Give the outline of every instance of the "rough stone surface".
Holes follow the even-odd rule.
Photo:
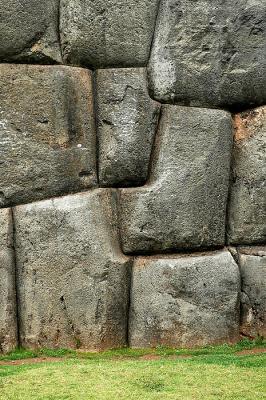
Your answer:
[[[89,192],[15,207],[14,212],[16,231],[20,337],[21,345],[28,347],[62,347],[96,349],[123,347],[126,343],[126,339],[130,260],[120,252],[116,234],[116,205],[114,195],[107,188]]]
[[[147,88],[146,69],[139,69],[112,69],[98,70],[96,75],[97,91],[98,125],[99,159],[99,184],[105,186],[134,186],[142,184],[147,180],[149,163],[160,111],[160,104],[150,99]]]
[[[17,332],[16,309],[15,273],[15,263],[13,247],[13,231],[12,214],[11,209],[0,210],[0,352],[9,352],[17,346]]]
[[[6,62],[15,61],[36,63],[52,63],[61,61],[61,56],[58,36],[59,0],[47,0],[43,1],[37,0],[0,0],[0,8],[1,12],[0,25],[0,60]]]
[[[60,27],[63,57],[65,61],[77,65],[83,65],[96,68],[107,67],[138,67],[147,65],[154,29],[158,8],[159,0],[96,0],[61,0],[60,23]]]
[[[135,347],[154,347],[160,345],[173,346],[191,346],[238,341],[239,335],[239,311],[240,281],[239,270],[231,255],[227,250],[213,253],[176,256],[156,256],[136,259],[133,270],[129,332],[130,346]]]
[[[266,30],[266,2],[262,0],[240,0],[236,2],[229,0],[198,0],[194,1],[182,0],[162,0],[160,6],[149,66],[151,91],[154,98],[163,102],[174,102],[187,105],[233,107],[239,107],[249,105],[260,105],[266,102],[266,44],[265,40]]]
[[[225,213],[228,187],[232,137],[231,122],[230,116],[227,112],[215,110],[197,109],[175,106],[163,106],[160,124],[155,146],[155,152],[151,170],[151,175],[146,186],[139,188],[121,189],[120,194],[121,218],[121,236],[123,243],[123,248],[126,253],[152,252],[175,249],[182,249],[224,245],[225,231]]]
[[[234,121],[235,127],[235,131],[233,157],[233,172],[229,207],[228,236],[230,243],[239,244],[253,244],[266,242],[266,140],[266,107],[262,107],[235,115]]]
[[[66,193],[80,191],[91,186],[96,183],[96,163],[95,134],[91,80],[91,72],[77,68],[50,66],[51,67],[2,64],[0,68],[0,164],[0,205],[4,206],[28,202]]]
[[[258,335],[265,337],[266,335],[266,246],[262,247],[243,247],[238,249],[240,270],[242,281],[242,293],[241,304],[242,308],[241,317],[241,333],[246,336],[255,337]]]

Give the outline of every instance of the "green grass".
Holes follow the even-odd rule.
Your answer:
[[[0,361],[10,361],[44,356],[61,358],[63,359],[39,364],[35,363],[0,366],[0,400],[119,400],[134,399],[139,400],[168,399],[197,400],[224,399],[259,400],[266,399],[265,384],[266,356],[262,354],[238,355],[239,351],[266,347],[264,342],[252,342],[245,340],[234,346],[224,345],[214,347],[210,346],[191,350],[185,349],[178,350],[161,347],[154,349],[123,349],[108,351],[101,353],[82,353],[66,350],[48,350],[30,351],[19,349],[5,356],[0,357]],[[158,356],[150,360],[143,359],[144,355]]]

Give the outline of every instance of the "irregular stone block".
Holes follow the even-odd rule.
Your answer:
[[[240,270],[242,282],[241,321],[241,332],[244,336],[255,337],[258,335],[266,337],[266,246],[262,247],[243,247],[238,249]]]
[[[96,68],[107,67],[136,67],[147,66],[158,8],[159,0],[96,0],[61,0],[60,23],[61,38],[63,57],[66,62],[77,65],[87,66]]]
[[[150,88],[153,97],[160,101],[197,106],[242,107],[248,105],[260,105],[266,103],[266,49],[265,45],[266,23],[266,4],[265,0],[251,1],[242,0],[235,2],[228,0],[214,0],[210,1],[202,0],[191,1],[185,0],[162,0],[160,6],[149,66],[150,76]]]
[[[13,247],[13,232],[12,213],[11,208],[0,210],[0,352],[8,352],[14,349],[17,345],[17,332],[16,309],[16,300],[15,277],[15,263]]]
[[[61,56],[58,36],[59,0],[47,0],[43,1],[37,0],[0,0],[1,19],[0,22],[0,60],[7,62],[15,61],[37,63],[52,63],[61,61]]]
[[[98,70],[96,75],[97,89],[98,123],[99,161],[99,180],[101,185],[106,186],[134,186],[143,184],[147,178],[150,158],[160,110],[160,104],[150,99],[147,89],[146,69],[107,69],[103,70]]]
[[[226,112],[218,110],[197,109],[169,105],[162,107],[162,114],[155,146],[155,152],[152,165],[150,178],[145,186],[139,188],[121,189],[120,193],[121,207],[121,235],[124,251],[128,253],[151,252],[224,245],[225,236],[225,216],[230,166],[232,135],[230,115]]]
[[[79,68],[61,67],[57,66],[51,67],[2,64],[0,68],[0,173],[0,205],[4,206],[33,201],[57,195],[80,191],[96,184],[96,165],[95,134],[91,78],[91,72]]]
[[[245,244],[266,243],[266,187],[265,183],[266,171],[266,107],[262,107],[235,115],[234,119],[235,129],[232,172],[233,173],[229,206],[228,237],[230,243],[237,244]]]
[[[121,347],[126,344],[127,330],[127,313],[128,309],[130,260],[120,252],[116,229],[116,205],[114,196],[107,188],[90,192],[15,207],[14,212],[16,227],[16,243],[20,329],[20,341],[23,346],[31,348],[40,347],[56,347],[98,349]]]
[[[230,253],[227,250],[202,254],[171,256],[157,256],[136,258],[133,269],[129,331],[130,346],[135,347],[155,347],[159,345],[164,345],[173,347],[180,346],[194,346],[238,341],[239,335],[239,313],[240,279],[238,267]]]

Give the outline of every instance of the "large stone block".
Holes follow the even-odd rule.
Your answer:
[[[266,107],[263,107],[238,114],[234,117],[235,130],[232,171],[233,175],[232,178],[229,208],[228,235],[229,242],[235,244],[253,244],[266,242],[266,148]]]
[[[192,346],[237,341],[239,337],[239,313],[240,279],[238,267],[230,253],[226,251],[221,251],[210,253],[189,255],[140,257],[136,259],[133,269],[131,301],[129,328],[129,338],[131,347],[154,347],[160,345],[173,346]]]
[[[45,67],[39,66],[15,65],[1,64],[0,70],[0,205],[4,206],[33,201],[57,195],[84,190],[96,183],[96,164],[95,135],[91,75],[89,71],[77,68],[51,66]]]
[[[147,66],[158,8],[159,0],[61,0],[60,23],[62,50],[64,60],[69,63],[97,68],[106,67],[132,67]]]
[[[251,1],[211,0],[162,0],[161,2],[149,66],[151,91],[154,98],[163,102],[175,102],[179,104],[203,106],[236,107],[250,105],[260,105],[266,103],[266,48],[265,44],[266,26],[266,2],[262,0]]]
[[[17,346],[17,332],[16,309],[16,300],[15,277],[15,261],[13,247],[13,233],[12,212],[10,208],[0,210],[0,353],[10,351]]]
[[[26,62],[52,63],[61,61],[61,56],[58,36],[59,0],[47,0],[43,1],[37,0],[0,0],[1,19],[0,20],[0,60],[7,62],[15,61]]]
[[[116,204],[112,192],[106,188],[94,191],[15,207],[14,212],[16,227],[16,240],[20,333],[20,341],[23,346],[32,348],[39,347],[57,347],[99,349],[125,346],[127,336],[127,320],[130,273],[130,260],[120,253],[116,230]]]
[[[121,236],[123,244],[123,248],[126,253],[152,252],[168,250],[176,250],[223,245],[225,238],[225,217],[230,165],[232,136],[231,121],[230,115],[224,111],[201,109],[173,106],[163,106],[159,129],[156,141],[150,178],[145,186],[139,188],[121,189],[120,193],[121,207]]]
[[[147,88],[146,69],[108,69],[98,70],[96,74],[97,91],[98,125],[99,159],[99,180],[101,185],[108,186],[134,186],[143,184],[146,180],[148,176],[148,170],[150,158],[159,116],[160,104],[150,99]]]
[[[239,261],[242,282],[241,315],[241,332],[244,336],[253,337],[255,338],[258,335],[265,337],[266,335],[266,246],[262,247],[243,247],[238,249]]]

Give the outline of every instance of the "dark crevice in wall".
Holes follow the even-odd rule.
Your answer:
[[[20,311],[19,294],[18,296],[19,290],[18,271],[17,262],[16,241],[16,228],[15,224],[14,211],[12,207],[11,208],[12,223],[13,233],[13,242],[12,240],[13,247],[14,267],[14,271],[15,277],[14,275],[15,281],[15,292],[16,312],[16,316],[17,328],[16,326],[17,334],[17,343],[18,347],[21,347],[21,338],[20,331],[21,333],[20,320]]]

